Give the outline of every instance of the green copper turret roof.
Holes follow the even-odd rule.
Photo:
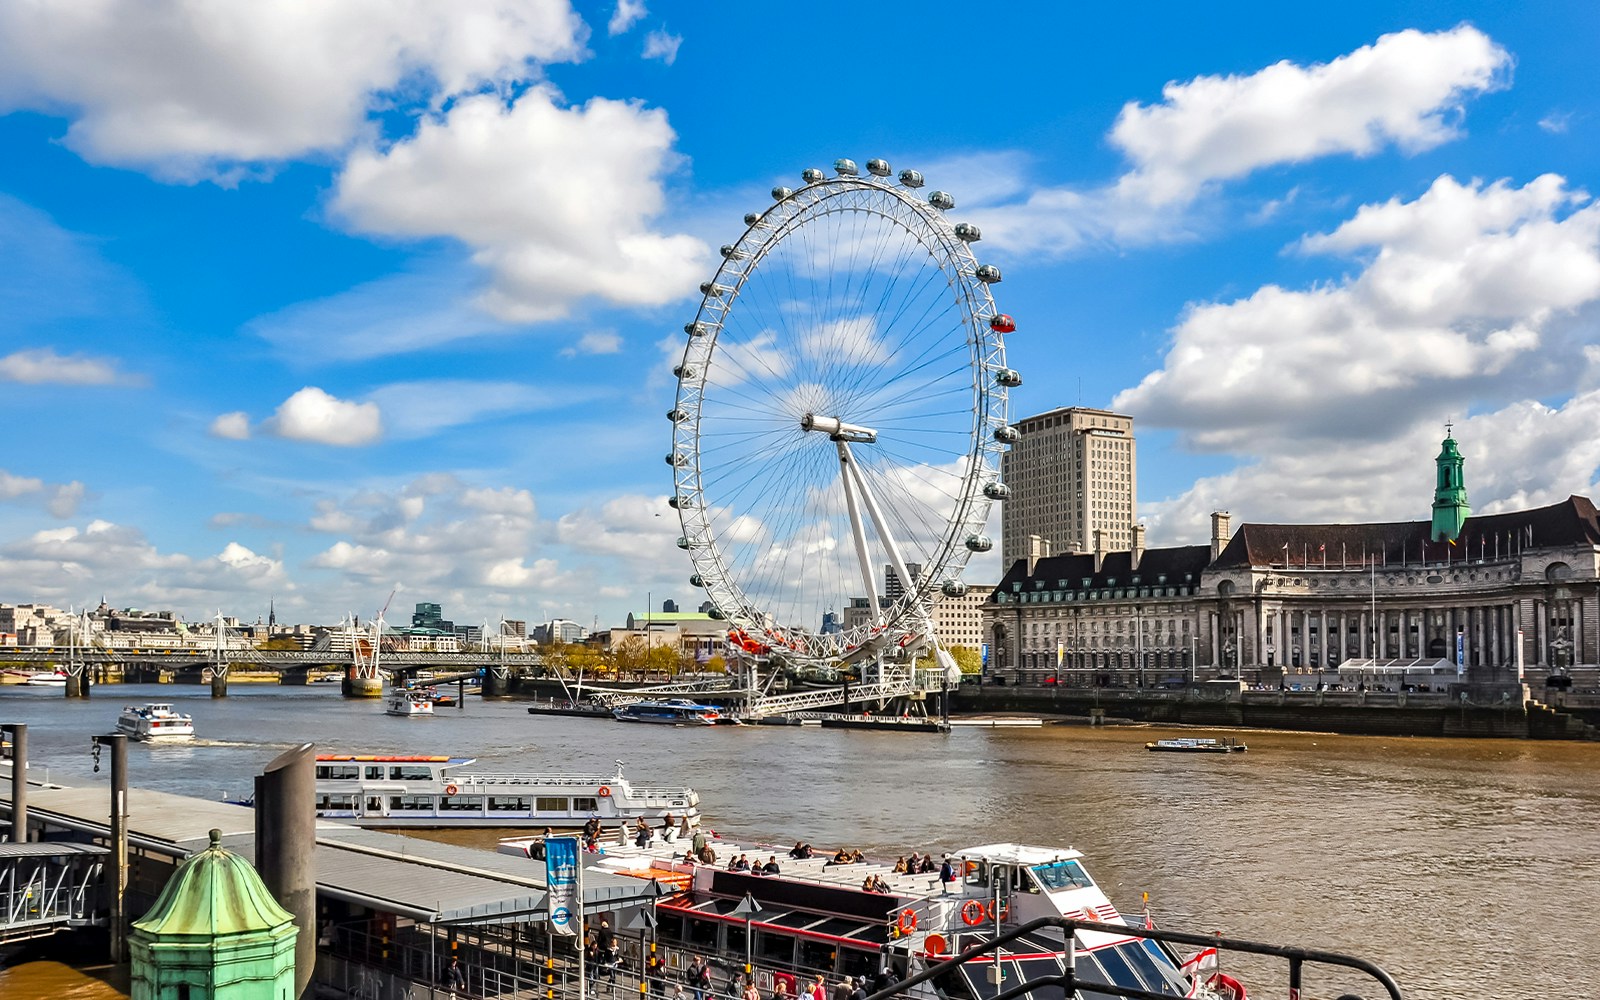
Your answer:
[[[245,859],[222,848],[220,830],[210,830],[211,846],[185,860],[171,877],[153,906],[134,926],[150,935],[218,937],[273,929],[293,920],[293,916],[276,902],[253,867]]]

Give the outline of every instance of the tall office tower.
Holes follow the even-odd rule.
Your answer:
[[[1010,498],[1002,503],[1002,569],[1029,555],[1029,536],[1041,536],[1055,555],[1094,551],[1096,530],[1102,532],[1101,543],[1106,551],[1128,551],[1136,518],[1136,451],[1132,417],[1108,411],[1068,406],[1014,422],[1021,439],[1002,457],[1002,480],[1010,487]]]
[[[905,592],[906,582],[900,580],[899,576],[892,564],[885,564],[884,596],[887,601],[891,603],[899,599]],[[918,563],[908,563],[906,567],[908,572],[913,578],[913,583],[921,576],[922,566]]]

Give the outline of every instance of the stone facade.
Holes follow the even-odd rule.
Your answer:
[[[1098,568],[1090,555],[1015,563],[985,605],[985,630],[994,646],[991,667],[1024,680],[1060,670],[1060,683],[1135,685],[1142,664],[1145,683],[1181,677],[1241,677],[1247,680],[1310,676],[1334,682],[1341,664],[1456,661],[1459,634],[1463,680],[1487,684],[1515,684],[1520,663],[1528,676],[1600,662],[1600,516],[1589,498],[1575,496],[1544,508],[1466,518],[1455,541],[1434,542],[1432,521],[1311,525],[1242,524],[1223,545],[1195,546],[1106,555]]]
[[[1093,551],[1098,531],[1104,550],[1126,550],[1132,546],[1132,527],[1136,519],[1136,447],[1132,417],[1108,411],[1069,406],[1020,420],[1014,424],[1021,437],[1002,458],[1001,477],[1012,493],[1002,505],[1002,566],[1027,558],[1030,535],[1046,540],[1052,553],[1077,553]]]

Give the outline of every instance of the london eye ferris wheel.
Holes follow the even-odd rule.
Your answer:
[[[808,168],[798,188],[775,187],[771,207],[745,217],[746,228],[736,241],[721,248],[722,263],[703,293],[678,366],[673,423],[672,497],[695,572],[691,575],[744,650],[803,662],[850,661],[888,655],[909,660],[935,649],[930,610],[936,600],[966,593],[960,576],[970,556],[993,548],[985,529],[992,504],[1009,496],[999,474],[1000,453],[1019,435],[1007,422],[1007,391],[1022,381],[1006,364],[1003,338],[1015,324],[996,309],[991,290],[1001,271],[976,259],[977,226],[948,221],[955,199],[941,189],[924,194],[921,174],[869,159],[864,174],[851,159],[839,159],[832,175]],[[879,601],[891,570],[902,584],[891,600]]]

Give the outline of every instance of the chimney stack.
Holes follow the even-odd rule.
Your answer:
[[[1212,526],[1211,559],[1214,563],[1219,557],[1231,537],[1231,514],[1226,511],[1216,511],[1211,514]]]
[[[1100,529],[1094,529],[1093,535],[1094,572],[1098,575],[1101,571],[1105,553],[1103,541],[1103,531]]]
[[[1145,535],[1146,529],[1143,524],[1133,524],[1131,531],[1132,542],[1131,551],[1131,569],[1138,571],[1145,549]]]
[[[1027,575],[1032,578],[1038,561],[1051,555],[1051,541],[1038,535],[1029,535],[1028,540],[1027,563]]]

